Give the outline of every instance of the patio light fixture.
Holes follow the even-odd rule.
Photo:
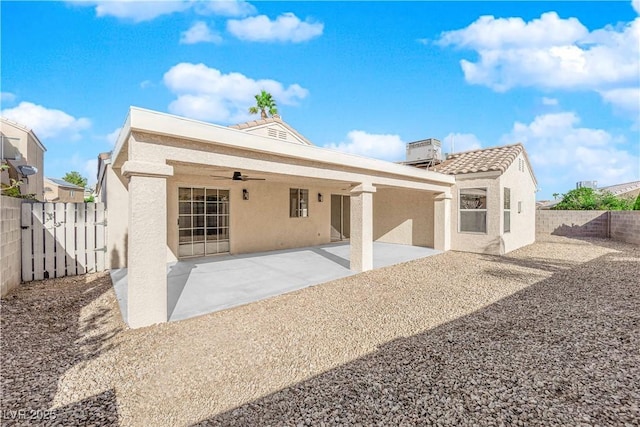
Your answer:
[[[318,202],[323,202],[323,195],[320,193],[318,193]]]
[[[243,200],[249,200],[249,193],[247,189],[243,189],[242,192],[242,196]]]

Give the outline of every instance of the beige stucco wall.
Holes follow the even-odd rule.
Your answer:
[[[379,188],[373,195],[373,240],[382,242],[414,245],[419,246],[433,247],[434,239],[434,202],[432,193],[393,188]]]
[[[11,140],[11,144],[17,148],[21,154],[24,163],[36,167],[38,171],[36,174],[23,179],[24,183],[20,185],[21,194],[35,194],[37,200],[44,201],[44,188],[43,184],[44,176],[44,151],[29,132],[19,127],[14,126],[2,121],[2,127],[1,134],[10,138],[16,138],[19,140]]]
[[[472,174],[475,176],[465,175],[458,175],[456,178],[456,184],[452,192],[453,198],[451,202],[451,249],[468,252],[497,254],[501,253],[502,244],[500,235],[502,210],[501,207],[501,192],[499,180],[498,176],[488,177],[473,177],[484,174]],[[459,198],[460,190],[471,188],[487,188],[487,233],[459,232]]]
[[[19,285],[21,278],[21,209],[22,201],[21,199],[4,196],[0,196],[0,293],[3,297],[10,290]]]
[[[213,180],[207,176],[178,174],[167,179],[167,226],[168,262],[175,261],[178,256],[178,187],[214,188],[230,190],[230,253],[237,254],[317,245],[330,242],[330,224],[331,192],[336,193],[339,189],[322,185],[298,182],[293,179],[290,183],[261,181],[236,182],[229,180]],[[289,188],[300,188],[309,190],[309,217],[291,218],[289,214]],[[242,200],[242,189],[248,189],[249,200]],[[323,194],[323,202],[318,201],[318,193]]]
[[[522,153],[501,176],[496,173],[484,173],[464,174],[456,176],[456,185],[453,191],[452,210],[452,226],[451,230],[452,244],[452,249],[460,251],[494,254],[504,254],[531,243],[535,242],[535,194],[536,188],[531,174],[526,165],[523,171],[519,169],[519,160],[523,159]],[[472,233],[459,231],[459,191],[466,188],[487,188],[487,233]],[[503,215],[504,187],[511,188],[511,232],[503,233]],[[522,210],[518,214],[518,202],[522,202]]]
[[[318,245],[330,242],[331,194],[349,194],[339,187],[293,181],[287,182],[252,181],[238,182],[222,180],[213,180],[208,176],[177,174],[167,179],[167,263],[178,259],[178,187],[218,188],[230,190],[230,253],[237,254]],[[402,189],[381,188],[374,195],[373,219],[374,240],[393,243],[433,247],[434,214],[432,193]],[[106,173],[108,193],[108,236],[107,243],[110,268],[126,267],[127,233],[126,213],[128,208],[128,193],[125,180],[121,180],[109,166]],[[309,189],[309,218],[290,218],[289,213],[289,188]],[[242,200],[242,189],[248,189],[249,200]],[[323,194],[323,202],[318,201],[318,193]]]
[[[535,203],[536,187],[526,163],[524,169],[518,169],[519,160],[517,158],[500,178],[500,188],[510,188],[511,192],[511,232],[503,234],[504,252],[507,253],[524,246],[534,243],[536,232],[536,208]],[[500,194],[501,199],[500,206],[502,209],[504,200],[504,193],[501,189]],[[500,218],[501,223],[500,230],[503,230],[503,216],[501,213]],[[519,213],[518,206],[521,201],[521,209]],[[522,154],[518,157],[523,158]]]
[[[127,266],[128,246],[128,216],[129,198],[126,179],[118,175],[109,165],[105,172],[105,180],[109,189],[106,195],[107,223],[107,266],[110,268],[122,268]]]

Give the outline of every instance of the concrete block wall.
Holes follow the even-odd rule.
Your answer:
[[[569,210],[538,210],[536,213],[536,234],[541,235],[555,235],[577,237],[589,237],[608,238],[609,234],[610,218],[609,211],[591,211]]]
[[[610,211],[611,219],[611,231],[610,236],[612,239],[626,242],[640,245],[640,211]]]
[[[20,284],[21,280],[21,211],[22,199],[4,196],[0,196],[0,296],[6,295],[8,291]]]

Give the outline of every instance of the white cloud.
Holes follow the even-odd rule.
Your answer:
[[[246,1],[240,0],[222,0],[220,1],[207,1],[199,3],[196,9],[200,14],[204,14],[211,13],[222,16],[235,17],[241,17],[255,14],[257,11],[255,7]]]
[[[347,135],[347,141],[336,143],[325,144],[325,148],[327,148],[343,152],[390,161],[395,161],[404,160],[406,151],[406,145],[398,135],[388,134],[372,134],[359,130],[352,130]]]
[[[480,56],[476,62],[463,59],[460,63],[468,83],[488,86],[496,91],[505,91],[515,87],[532,87],[550,89],[605,91],[622,88],[638,88],[638,75],[640,68],[640,17],[628,23],[605,27],[591,32],[575,18],[562,19],[554,12],[548,12],[526,23],[520,18],[495,18],[491,16],[483,16],[466,28],[442,33],[438,43],[443,46],[452,46],[473,50]]]
[[[444,32],[438,42],[443,45],[451,45],[468,48],[479,51],[488,50],[524,47],[533,48],[540,48],[572,44],[588,35],[588,30],[576,18],[562,19],[554,12],[549,12],[541,15],[540,19],[535,19],[527,23],[521,18],[496,18],[492,16],[482,16],[477,20],[464,29]]]
[[[255,8],[250,4],[242,0],[237,1],[231,0],[212,1],[192,0],[160,1],[128,0],[105,0],[93,1],[73,0],[68,3],[80,6],[88,6],[95,7],[96,16],[101,17],[109,16],[132,21],[136,23],[153,20],[161,16],[180,12],[184,12],[191,9],[197,13],[203,15],[207,15],[212,14],[224,16],[245,16],[253,14],[256,12]]]
[[[117,139],[122,128],[118,127],[113,131],[105,136],[106,141],[112,146],[115,146]]]
[[[8,92],[0,92],[0,102],[6,103],[10,103],[15,101],[16,97],[16,95],[12,93]]]
[[[638,179],[640,159],[636,153],[626,151],[630,148],[623,137],[613,135],[602,129],[579,127],[580,118],[572,111],[538,116],[529,124],[516,122],[510,133],[503,136],[501,142],[506,143],[522,142],[526,147],[541,187],[548,192],[554,190],[561,192],[571,189],[578,180],[597,180],[600,185],[609,185]]]
[[[622,111],[627,112],[636,117],[636,120],[640,121],[640,88],[621,88],[609,90],[600,91],[600,94],[605,101],[611,104],[616,108]]]
[[[218,34],[212,31],[206,23],[202,21],[198,21],[191,26],[188,30],[181,33],[180,42],[182,44],[194,44],[203,42],[216,43],[222,43],[222,37]]]
[[[2,116],[31,128],[39,138],[43,139],[57,137],[67,137],[73,139],[78,139],[82,131],[88,129],[91,125],[90,119],[84,118],[76,118],[60,110],[51,109],[28,102],[21,102],[18,106],[0,111]]]
[[[465,133],[449,133],[442,141],[442,152],[444,153],[461,152],[471,150],[478,149],[482,147],[480,140],[473,134]]]
[[[559,103],[557,99],[555,98],[543,97],[542,100],[542,104],[548,106],[557,106]]]
[[[153,82],[149,80],[145,80],[140,83],[140,88],[145,89],[153,86]]]
[[[636,12],[636,13],[640,15],[640,0],[632,0],[631,5],[632,3],[632,7]]]
[[[121,19],[130,20],[137,23],[152,20],[160,16],[184,11],[192,6],[192,2],[188,1],[150,1],[128,0],[121,0],[115,1],[105,0],[103,1],[75,1],[71,3],[83,6],[95,6],[96,16],[100,17],[111,16]]]
[[[225,74],[214,68],[210,68],[203,64],[179,63],[164,74],[164,82],[168,89],[178,97],[169,106],[169,112],[197,119],[226,123],[246,121],[251,117],[248,113],[247,109],[255,103],[254,95],[264,89],[272,94],[278,105],[294,105],[308,95],[308,91],[297,84],[293,84],[286,87],[278,81],[267,79],[255,80],[240,73],[231,73]]]
[[[278,17],[273,21],[264,15],[250,17],[240,20],[232,19],[227,22],[227,30],[232,34],[241,40],[261,42],[302,42],[313,38],[319,36],[323,33],[324,24],[308,19],[302,21],[292,13],[284,13]]]

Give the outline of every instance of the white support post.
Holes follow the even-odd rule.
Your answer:
[[[361,272],[373,269],[373,195],[376,191],[375,186],[368,184],[361,184],[351,190],[350,201],[350,269],[355,272]]]
[[[442,193],[434,197],[434,249],[446,251],[451,249],[451,205],[452,195],[449,193]]]
[[[166,262],[167,230],[166,177],[173,175],[173,167],[166,165],[127,161],[122,168],[123,174],[129,177],[128,254],[127,292],[128,298],[128,323],[133,328],[137,328],[168,321],[167,304],[167,281]]]

